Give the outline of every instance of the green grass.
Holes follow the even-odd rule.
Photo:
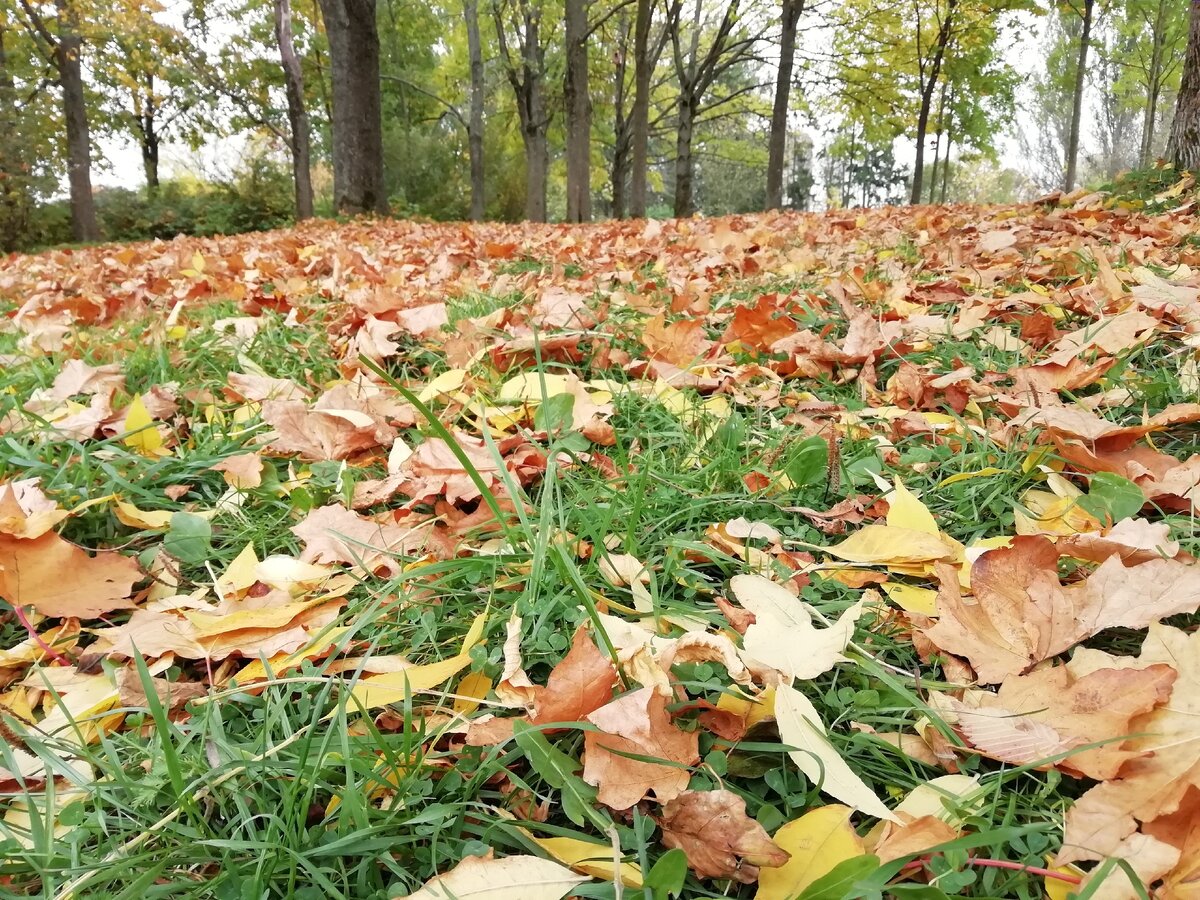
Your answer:
[[[32,833],[0,823],[0,882],[14,895],[123,898],[381,898],[405,895],[467,855],[486,851],[539,852],[516,828],[519,823],[545,834],[606,840],[595,824],[576,826],[563,815],[556,789],[513,742],[492,748],[465,748],[449,729],[450,696],[428,695],[395,706],[385,717],[361,715],[347,699],[353,675],[332,675],[320,660],[252,692],[224,686],[180,719],[154,707],[127,710],[126,725],[79,751],[92,772],[85,777],[62,766],[52,739],[40,745],[49,766],[85,792],[59,813],[60,835],[35,816]],[[491,610],[486,639],[473,650],[470,671],[498,678],[505,621],[513,611],[524,618],[524,665],[539,684],[564,654],[575,626],[591,618],[597,602],[633,605],[629,590],[608,586],[597,567],[605,546],[637,557],[654,571],[653,615],[687,614],[720,623],[714,598],[745,563],[704,543],[708,526],[738,517],[769,523],[791,541],[822,545],[831,541],[788,506],[828,507],[861,489],[874,494],[873,470],[920,492],[945,532],[963,542],[1012,530],[1014,503],[1039,477],[1021,470],[1033,437],[1003,448],[966,430],[956,445],[912,435],[895,441],[896,462],[884,466],[871,439],[846,439],[837,464],[784,491],[750,492],[742,479],[753,472],[777,476],[796,452],[797,434],[780,423],[787,410],[744,406],[712,437],[702,436],[654,400],[629,392],[617,396],[619,445],[606,451],[623,477],[614,482],[587,465],[552,462],[500,551],[428,563],[390,580],[362,579],[337,621],[353,629],[340,643],[346,655],[401,654],[418,664],[453,656],[478,612]],[[64,507],[114,493],[147,510],[210,510],[227,488],[212,464],[250,448],[260,426],[192,427],[174,455],[151,461],[114,438],[87,442],[47,440],[42,424],[32,420],[0,437],[0,481],[34,476]],[[211,329],[212,321],[237,312],[225,303],[196,312],[179,339],[162,336],[149,320],[79,334],[80,355],[91,363],[119,362],[127,378],[126,396],[174,381],[185,417],[199,419],[205,392],[218,400],[228,373],[251,363],[271,375],[318,387],[338,376],[326,325],[318,316],[293,330],[269,313],[258,335],[239,351]],[[838,748],[881,797],[897,798],[941,773],[910,758],[850,723],[882,731],[909,731],[931,712],[925,699],[944,684],[898,629],[867,615],[854,638],[871,652],[805,685]],[[960,770],[979,777],[986,793],[968,817],[979,857],[1039,867],[1057,847],[1065,808],[1085,787],[1052,771],[1005,767],[966,752]],[[749,813],[770,831],[826,800],[789,761],[774,725],[766,723],[735,745],[703,731],[692,788],[724,786],[744,797]],[[250,541],[260,557],[298,549],[289,530],[310,506],[338,498],[366,472],[313,463],[305,502],[273,490],[287,475],[288,459],[274,459],[266,486],[249,493],[239,511],[216,516],[207,563],[184,566],[185,584],[209,583]],[[970,867],[965,850],[951,850],[931,861],[939,886],[920,897],[1041,898],[1042,879],[1017,870]],[[1136,350],[1092,392],[1121,384],[1133,391],[1137,413],[1185,399],[1172,363],[1149,347]],[[122,526],[105,503],[67,520],[61,533],[84,546],[152,551],[162,535]],[[908,360],[946,373],[964,364],[1004,372],[1017,358],[971,341],[944,341]],[[648,869],[663,852],[652,817],[636,809],[627,817],[596,813],[614,827],[624,856]],[[0,373],[0,398],[20,399],[50,384],[67,355],[54,353]],[[677,671],[692,696],[715,702],[731,687],[723,668],[693,663]],[[822,615],[836,617],[858,593],[818,575],[802,594]],[[859,409],[858,386],[790,381],[783,394],[806,391]],[[549,822],[508,821],[494,813],[523,799],[551,800]],[[754,887],[688,878],[684,897],[750,897]],[[440,366],[437,352],[416,344],[392,374],[409,379]],[[480,296],[458,301],[450,320],[481,316],[518,300]],[[801,326],[845,333],[834,313],[810,309],[799,313]],[[557,748],[578,759],[583,733],[573,730],[546,736]],[[1163,445],[1180,457],[1197,451],[1195,432],[1180,430]],[[578,459],[579,441],[567,435],[549,443],[549,455]],[[615,898],[614,886],[597,880],[578,890],[582,897]],[[585,541],[596,551],[586,560],[564,549],[565,533]],[[167,677],[203,676],[203,665],[177,661]],[[1200,541],[1184,516],[1177,535],[1195,553]],[[943,484],[948,477],[989,467],[1002,474]],[[24,635],[9,621],[0,636],[7,647]],[[900,363],[892,358],[880,365],[881,385]],[[415,444],[431,427],[423,423],[404,437]],[[163,492],[181,483],[190,491],[177,501]],[[896,252],[917,259],[917,247],[904,243]],[[755,296],[743,290],[725,298],[735,303]],[[611,376],[579,366],[582,378]]]

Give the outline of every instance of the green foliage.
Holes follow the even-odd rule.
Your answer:
[[[105,239],[123,241],[171,238],[178,234],[205,235],[259,231],[285,226],[291,222],[293,198],[289,172],[262,156],[251,159],[244,170],[228,182],[207,183],[181,179],[164,183],[154,195],[123,189],[107,189],[97,195],[97,210]]]

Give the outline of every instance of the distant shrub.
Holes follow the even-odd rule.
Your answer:
[[[105,239],[117,241],[132,241],[158,238],[169,239],[179,234],[203,236],[266,230],[284,226],[293,220],[293,196],[290,175],[270,160],[259,157],[251,159],[231,181],[214,183],[179,180],[163,182],[154,194],[118,188],[105,189],[97,194],[97,212]]]

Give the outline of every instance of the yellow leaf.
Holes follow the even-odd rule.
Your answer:
[[[992,476],[1002,474],[1007,474],[1008,470],[988,466],[976,471],[958,473],[948,477],[939,482],[938,487],[941,487],[972,479]]]
[[[511,856],[499,858],[468,856],[448,873],[434,877],[415,893],[405,896],[399,900],[557,900],[587,879],[576,875],[559,864],[532,856]]]
[[[221,577],[217,579],[215,587],[219,597],[223,598],[231,594],[239,594],[249,589],[258,580],[256,570],[259,562],[254,549],[253,542],[249,542],[229,565]]]
[[[463,714],[468,714],[475,711],[480,705],[478,701],[484,698],[491,689],[493,685],[492,679],[481,673],[470,673],[461,679],[455,691],[459,696],[454,700],[453,707],[456,712]]]
[[[956,558],[956,550],[938,535],[916,530],[879,523],[873,523],[861,529],[836,546],[823,549],[825,553],[850,562],[877,564],[904,564]]]
[[[913,612],[928,616],[935,616],[937,591],[927,588],[899,583],[888,583],[881,586],[889,599],[908,612]]]
[[[135,528],[161,530],[167,528],[174,513],[170,511],[145,511],[128,502],[118,500],[115,504],[114,513],[117,519],[124,524]]]
[[[450,369],[434,378],[419,394],[419,399],[425,404],[444,394],[456,392],[463,387],[467,374],[466,370],[460,369]]]
[[[372,709],[391,704],[404,702],[406,696],[433,689],[469,666],[471,662],[470,649],[481,641],[487,617],[485,612],[476,617],[459,653],[452,657],[433,663],[409,667],[397,672],[390,672],[361,679],[353,687],[347,701],[348,708]],[[326,718],[333,717],[332,711]]]
[[[768,687],[758,697],[748,698],[735,694],[726,692],[721,695],[716,704],[717,708],[723,710],[731,712],[745,719],[747,729],[759,722],[774,717],[774,707],[775,687]]]
[[[278,654],[265,661],[258,659],[254,660],[232,676],[229,681],[236,680],[238,684],[243,686],[267,679],[269,673],[277,676],[299,665],[307,659],[324,652],[351,630],[349,626],[338,626],[321,632],[306,646],[289,654],[284,653]],[[199,700],[200,704],[206,702],[211,698],[205,697]]]
[[[569,385],[566,376],[546,373],[542,375],[536,372],[518,374],[504,383],[499,389],[498,400],[503,403],[513,403],[517,402],[538,403],[545,397],[549,397],[569,392]],[[545,389],[543,396],[543,381]]]
[[[812,883],[825,875],[841,862],[864,854],[863,842],[850,824],[851,808],[841,805],[829,805],[812,810],[800,818],[785,824],[773,836],[773,841],[790,855],[789,861],[779,868],[761,868],[759,875],[759,885],[754,900],[789,900],[801,894]]]
[[[140,395],[135,397],[130,404],[123,425],[124,431],[137,433],[128,434],[123,440],[125,445],[146,455],[155,455],[163,448],[163,441]]]
[[[1048,900],[1067,900],[1080,892],[1080,885],[1055,878],[1044,877],[1044,887]],[[1059,866],[1051,869],[1052,872],[1080,879],[1086,874],[1083,870],[1072,864],[1072,865]],[[1051,861],[1053,857],[1048,855],[1047,862]]]
[[[556,860],[583,874],[613,882],[616,871],[611,846],[567,837],[539,837],[524,829],[519,830]],[[623,886],[636,889],[643,887],[642,873],[639,865],[623,862],[619,868]]]
[[[886,522],[889,527],[901,528],[932,535],[940,535],[940,531],[932,514],[924,504],[904,486],[900,479],[896,477],[894,489],[887,497],[889,508]]]

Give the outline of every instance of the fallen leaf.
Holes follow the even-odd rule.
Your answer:
[[[516,855],[498,858],[468,856],[449,872],[430,879],[421,889],[399,900],[558,900],[587,879],[556,863],[533,856]]]
[[[688,858],[690,868],[701,878],[730,878],[748,885],[759,879],[759,867],[779,867],[788,861],[790,855],[774,843],[760,824],[746,815],[745,800],[728,790],[718,789],[707,791],[684,791],[664,805],[659,821],[665,847],[682,849]]]
[[[846,659],[842,654],[853,636],[856,623],[863,613],[867,598],[862,599],[844,612],[835,623],[826,628],[816,628],[813,623],[814,614],[807,605],[780,585],[760,575],[747,574],[735,576],[730,583],[730,590],[744,608],[754,615],[755,621],[746,630],[743,638],[744,660],[751,670],[767,668],[774,669],[785,682],[815,678]]]
[[[110,551],[102,551],[93,556],[49,531],[36,539],[26,540],[0,535],[0,597],[19,607],[33,606],[41,615],[64,618],[92,619],[110,611],[133,606],[129,599],[133,584],[143,577],[135,559]]]
[[[789,756],[812,783],[819,786],[821,791],[864,813],[883,819],[895,821],[895,816],[865,783],[850,768],[828,739],[825,726],[815,708],[804,695],[792,687],[780,684],[775,690],[775,713],[782,743],[798,748],[789,752]]]
[[[790,900],[801,895],[808,886],[829,872],[841,862],[865,854],[863,843],[849,821],[854,810],[842,805],[829,805],[809,811],[800,818],[784,824],[773,836],[773,842],[790,856],[782,866],[762,870],[759,874],[759,884],[754,900]]]
[[[698,762],[698,734],[681,730],[672,723],[666,708],[667,698],[652,688],[643,688],[624,695],[589,714],[586,719],[600,730],[584,733],[584,781],[598,788],[598,800],[614,809],[628,809],[651,793],[659,803],[666,803],[684,791],[690,778],[687,767]],[[664,762],[643,762],[617,753],[650,757]]]

